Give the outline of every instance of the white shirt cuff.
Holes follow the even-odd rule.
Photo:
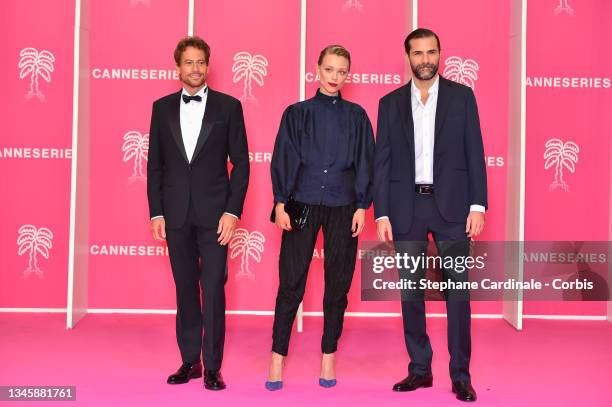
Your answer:
[[[228,212],[225,212],[223,213],[231,216],[237,219],[239,219],[239,217],[233,214]]]
[[[485,207],[481,205],[474,204],[470,206],[470,212],[474,212],[472,211],[478,212],[485,213],[486,211]]]
[[[150,219],[151,220],[157,219],[160,218],[164,218],[164,216],[162,215],[157,215],[159,216],[155,216]]]
[[[378,218],[376,218],[376,222],[377,221],[385,219],[389,219],[389,217],[387,216],[382,216]]]

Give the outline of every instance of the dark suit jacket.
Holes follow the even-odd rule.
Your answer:
[[[434,198],[442,217],[449,222],[465,222],[472,203],[487,207],[487,188],[485,158],[476,101],[471,88],[440,77],[435,123],[433,177],[434,175]],[[389,216],[394,232],[409,233],[412,221],[415,197],[415,161],[414,128],[411,103],[411,82],[381,98],[379,105],[375,158],[374,181],[374,202],[376,218],[383,216]]]
[[[201,226],[216,228],[221,216],[225,211],[241,217],[249,179],[249,156],[241,102],[230,96],[208,88],[208,94],[203,122],[192,160],[188,162],[180,127],[180,91],[162,98],[154,102],[151,121],[147,170],[147,188],[150,216],[164,215],[167,227],[178,228],[185,224],[190,198],[194,205],[194,209]],[[228,173],[228,155],[233,166],[230,177]]]

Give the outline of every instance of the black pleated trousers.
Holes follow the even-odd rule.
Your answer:
[[[337,344],[342,332],[344,313],[348,303],[347,296],[352,280],[355,266],[358,238],[352,236],[351,225],[356,208],[353,204],[339,207],[312,206],[307,225],[300,231],[283,231],[279,262],[279,286],[276,300],[272,351],[287,356],[292,327],[299,305],[303,298],[306,284],[308,271],[312,258],[318,232],[322,227],[324,240],[324,276],[325,286],[323,302],[324,318],[324,326],[321,347],[322,353],[334,353],[337,349]]]
[[[438,250],[438,255],[444,258],[448,256],[467,256],[469,252],[469,239],[465,232],[465,222],[456,223],[446,221],[439,212],[433,196],[416,194],[416,198],[412,226],[407,234],[394,234],[396,250],[416,256],[426,251],[429,231],[431,232]],[[471,314],[468,290],[447,290],[445,294],[447,311],[448,337],[448,350],[450,354],[449,373],[453,381],[470,381],[469,365],[471,354]],[[430,374],[433,350],[426,329],[424,292],[418,289],[402,293],[402,311],[405,343],[410,357],[409,373],[420,375]],[[452,269],[442,269],[442,280],[468,281],[467,271],[457,272]],[[421,278],[425,278],[426,269],[420,268],[413,274],[400,269],[400,277],[418,282]]]
[[[217,241],[218,237],[216,228],[205,228],[200,226],[192,204],[190,204],[186,221],[182,227],[177,229],[166,228],[166,237],[173,276],[176,287],[177,310],[176,323],[176,336],[182,359],[184,363],[199,361],[202,353],[205,369],[210,370],[220,370],[222,362],[225,334],[225,294],[224,287],[227,276],[227,246],[221,246]]]

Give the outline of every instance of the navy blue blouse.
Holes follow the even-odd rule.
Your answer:
[[[271,163],[271,174],[274,198],[275,202],[286,202],[291,197],[297,201],[313,205],[342,206],[355,203],[357,207],[367,209],[372,202],[371,191],[373,164],[374,142],[372,126],[364,109],[356,104],[345,100],[340,96],[327,96],[318,91],[313,98],[289,106],[284,112],[276,140]]]

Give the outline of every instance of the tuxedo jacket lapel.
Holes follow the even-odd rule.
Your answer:
[[[182,91],[180,91],[173,95],[168,114],[170,126],[172,133],[173,138],[181,155],[187,163],[189,161],[186,152],[182,136],[181,128],[180,123],[180,98]]]
[[[447,115],[450,102],[452,98],[452,94],[450,92],[450,84],[447,80],[440,76],[439,81],[438,96],[436,110],[435,124],[434,149],[437,144],[444,121]]]
[[[198,138],[192,159],[192,163],[196,159],[201,151],[210,135],[212,129],[214,125],[216,116],[216,108],[218,104],[216,101],[216,96],[215,92],[208,88],[208,93],[203,121]]]
[[[406,137],[411,153],[411,157],[414,159],[415,155],[414,136],[414,122],[412,114],[412,102],[410,88],[411,90],[411,82],[410,80],[406,86],[405,84],[404,90],[401,94],[401,97],[397,100],[398,106],[402,120],[402,125],[404,129],[404,133]]]

